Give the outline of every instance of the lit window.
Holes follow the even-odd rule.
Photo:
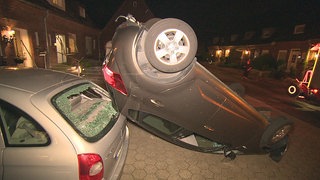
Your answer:
[[[65,0],[47,0],[50,4],[60,9],[65,11]]]
[[[226,49],[225,52],[225,57],[229,57],[230,53],[230,49]]]
[[[78,52],[76,41],[76,35],[75,34],[71,34],[70,32],[69,37],[69,51],[70,53],[74,53]]]
[[[80,6],[79,9],[79,15],[84,18],[86,17],[86,12],[84,8]]]

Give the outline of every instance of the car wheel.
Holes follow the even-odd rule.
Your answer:
[[[293,83],[292,84],[291,83],[287,89],[287,92],[289,96],[293,97],[297,97],[300,93],[300,89],[298,85],[299,84]]]
[[[279,117],[271,121],[270,125],[268,126],[263,135],[261,139],[261,146],[264,147],[268,148],[274,144],[275,144],[285,137],[289,133],[292,128],[292,121],[288,120],[289,119]]]
[[[145,50],[146,56],[151,65],[159,71],[171,73],[180,71],[184,69],[190,65],[194,58],[197,50],[197,38],[192,28],[186,23],[178,19],[170,18],[166,18],[158,21],[151,26],[146,37],[145,44]]]

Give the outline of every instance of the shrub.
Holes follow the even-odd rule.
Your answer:
[[[276,70],[277,68],[277,60],[269,54],[264,54],[254,59],[251,63],[251,64],[254,69],[261,70]]]

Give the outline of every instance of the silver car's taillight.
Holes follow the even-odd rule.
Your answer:
[[[78,155],[79,171],[79,179],[82,180],[99,180],[103,178],[103,172],[104,170],[102,158],[97,154],[80,154]]]

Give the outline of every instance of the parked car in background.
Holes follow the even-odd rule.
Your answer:
[[[121,112],[132,121],[152,133],[168,141],[186,148],[204,152],[217,153],[222,153],[231,159],[235,158],[235,154],[269,153],[272,159],[279,161],[287,148],[288,134],[292,126],[292,121],[282,117],[272,118],[264,115],[256,110],[234,91],[194,60],[197,49],[197,38],[192,28],[181,20],[172,18],[162,19],[152,19],[145,23],[137,22],[133,16],[121,16],[126,20],[117,28],[112,41],[112,48],[103,65],[102,71],[108,88],[112,90]]]
[[[129,131],[126,125],[126,118],[120,114],[111,94],[100,87],[89,81],[70,74],[55,71],[40,69],[26,69],[18,70],[0,69],[0,119],[1,131],[0,146],[1,150],[0,155],[0,179],[87,179],[115,179],[119,177],[125,161],[128,148]]]

